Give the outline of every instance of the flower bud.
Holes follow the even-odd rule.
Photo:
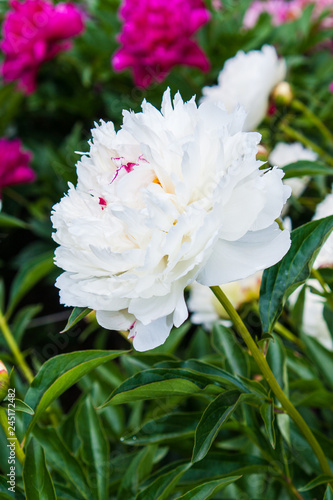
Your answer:
[[[256,158],[258,160],[266,162],[268,161],[268,152],[265,146],[264,146],[260,144],[259,143]]]
[[[283,82],[278,83],[273,90],[272,95],[272,97],[274,101],[277,105],[289,105],[293,98],[293,93],[291,87],[289,83],[285,81],[281,81]]]
[[[0,359],[0,403],[7,395],[7,394],[9,386],[9,375],[7,370],[3,362]]]

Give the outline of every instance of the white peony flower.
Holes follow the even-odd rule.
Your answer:
[[[286,64],[284,59],[279,59],[274,46],[264,45],[261,50],[254,50],[246,53],[239,51],[235,57],[228,59],[218,77],[218,85],[211,87],[204,87],[202,91],[203,93],[202,102],[221,101],[229,112],[233,111],[239,103],[242,105],[247,113],[244,126],[244,130],[255,130],[265,116],[268,108],[270,94],[276,85],[285,79],[286,75]]]
[[[295,162],[302,160],[314,161],[319,157],[314,151],[303,147],[302,143],[296,142],[291,144],[280,142],[275,147],[269,155],[269,161],[271,165],[282,167]],[[284,180],[284,183],[291,187],[293,196],[298,197],[302,194],[309,180],[308,176],[301,178],[291,178]]]
[[[333,267],[333,233],[331,233],[328,238],[325,242],[316,258],[315,262],[313,267],[317,268],[322,267]],[[317,205],[313,220],[317,220],[323,218],[333,215],[333,186],[332,188],[332,192],[326,196],[322,202]]]
[[[69,185],[69,192],[54,208],[52,218],[55,241],[60,245],[56,250],[55,263],[65,271],[57,280],[61,303],[70,306],[88,307],[97,310],[96,319],[104,328],[128,330],[136,350],[143,351],[164,343],[173,325],[180,326],[189,315],[184,298],[184,288],[195,280],[210,286],[241,279],[280,260],[290,247],[289,231],[281,231],[275,221],[291,191],[282,182],[283,172],[277,168],[270,170],[258,170],[263,163],[255,160],[260,134],[241,132],[245,116],[240,108],[229,115],[221,105],[204,103],[198,109],[193,98],[185,104],[178,92],[172,104],[169,89],[163,96],[161,112],[144,100],[141,113],[124,111],[122,130],[116,132],[112,123],[102,122],[93,129],[89,152],[77,164],[78,186]]]
[[[190,294],[187,302],[188,308],[191,313],[191,321],[195,324],[201,324],[209,331],[215,322],[221,319],[223,320],[230,319],[227,313],[216,297],[209,288],[194,281],[189,288]],[[236,310],[243,304],[259,298],[260,287],[262,275],[261,270],[249,277],[220,286]]]

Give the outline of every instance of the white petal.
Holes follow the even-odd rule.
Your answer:
[[[159,346],[163,344],[169,335],[172,327],[172,314],[158,319],[152,322],[147,325],[143,325],[143,324],[137,320],[131,332],[131,337],[133,333],[134,335],[133,345],[136,350],[141,352],[149,350]]]
[[[112,312],[108,311],[98,310],[96,313],[96,318],[98,323],[104,328],[111,330],[129,330],[135,320],[135,317],[127,312],[127,310],[124,310],[116,312]]]

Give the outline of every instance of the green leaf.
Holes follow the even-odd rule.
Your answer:
[[[268,348],[266,356],[267,361],[272,371],[280,386],[284,391],[288,391],[288,383],[286,361],[286,352],[283,344],[280,338],[276,335],[274,335],[273,340],[269,342]]]
[[[124,382],[112,393],[110,397],[101,407],[111,404],[119,404],[148,399],[153,399],[161,397],[193,394],[201,390],[208,385],[211,381],[203,376],[181,369],[169,369],[155,368],[142,371],[136,374]]]
[[[2,476],[0,476],[0,498],[3,500],[25,500],[25,496],[24,495],[18,487],[16,484],[13,491],[8,489],[12,487],[11,486],[7,481],[9,481],[9,477],[6,478]]]
[[[319,371],[330,385],[333,389],[333,352],[329,351],[320,343],[314,338],[304,333],[301,337],[306,347],[306,351],[310,360],[316,365]]]
[[[285,173],[284,179],[295,177],[309,176],[322,175],[333,175],[333,168],[329,167],[322,163],[318,162],[314,162],[305,160],[302,160],[282,167],[282,169]]]
[[[9,227],[16,228],[21,228],[26,229],[30,226],[23,221],[13,216],[1,212],[0,215],[0,227],[7,228],[11,228]]]
[[[139,485],[143,479],[149,475],[153,466],[153,463],[157,448],[156,446],[147,446],[137,453],[128,467],[119,486],[117,498],[119,500],[133,498],[139,490]]]
[[[175,441],[178,439],[184,439],[193,435],[201,416],[201,412],[175,412],[147,422],[136,432],[121,439],[123,443],[133,445],[143,445],[151,443],[159,443],[172,440]]]
[[[333,480],[333,476],[328,475],[324,474],[321,474],[314,479],[312,480],[303,487],[298,490],[301,492],[308,491],[320,485],[329,483],[330,482]]]
[[[64,392],[86,374],[98,366],[127,352],[128,351],[110,351],[89,350],[85,351],[78,351],[73,353],[63,354],[54,357],[45,362],[40,369],[27,392],[25,399],[25,403],[32,407],[36,414],[31,418],[26,417],[24,422],[27,429],[26,438],[31,431],[40,416],[51,403]]]
[[[325,494],[323,500],[333,500],[333,490],[331,486],[329,484],[326,489]]]
[[[267,432],[270,443],[273,449],[275,449],[276,440],[274,426],[274,404],[272,403],[263,403],[260,408],[260,413],[264,422],[266,431]]]
[[[196,487],[180,497],[177,498],[177,500],[208,500],[213,497],[221,490],[228,485],[236,481],[243,476],[232,476],[227,478],[213,481],[207,482]]]
[[[23,469],[23,478],[25,491],[27,500],[56,500],[56,495],[51,477],[46,465],[44,450],[33,438],[27,448],[25,461]]]
[[[180,479],[183,475],[191,466],[191,464],[183,464],[174,468],[170,471],[158,477],[147,487],[144,489],[137,495],[135,500],[165,500],[170,498],[170,494]]]
[[[90,486],[97,499],[102,500],[108,498],[108,474],[109,470],[108,466],[109,452],[108,442],[106,437],[99,417],[89,397],[87,397],[81,405],[76,416],[76,424],[78,435],[82,444],[82,455],[84,460],[87,465],[88,473],[88,478],[93,478],[93,484]]]
[[[47,458],[48,463],[69,481],[75,489],[76,494],[78,498],[82,498],[86,500],[95,500],[88,486],[85,474],[80,464],[73,454],[68,449],[66,445],[54,428],[48,427],[41,428],[38,426],[34,427],[33,435],[44,448]]]
[[[240,396],[241,395],[239,391],[226,391],[218,396],[205,410],[198,424],[195,435],[195,440],[192,458],[192,462],[196,462],[203,459],[208,452],[214,440],[222,426],[235,410],[239,402]]]
[[[26,413],[30,415],[34,415],[34,410],[27,404],[23,401],[17,398],[15,398],[15,402],[14,406],[6,400],[1,403],[1,406],[6,407],[4,408],[8,409],[8,404],[11,409],[12,409],[16,411]]]
[[[212,335],[213,344],[217,351],[225,355],[227,364],[231,367],[231,370],[234,374],[246,377],[249,377],[249,363],[248,356],[242,348],[231,330],[222,325],[215,324],[213,328]]]
[[[87,315],[91,312],[91,309],[79,307],[75,307],[72,311],[65,327],[60,333],[64,333],[74,326],[76,324]]]
[[[19,309],[13,320],[12,325],[12,332],[15,338],[16,342],[20,345],[23,336],[32,318],[38,314],[42,310],[43,306],[41,305],[31,305]]]
[[[291,247],[288,252],[281,261],[264,271],[261,286],[259,304],[259,310],[264,332],[271,332],[276,321],[280,315],[285,301],[292,292],[309,277],[312,265],[317,255],[333,228],[333,215],[323,219],[312,221],[292,231],[291,236],[292,242]]]
[[[54,268],[53,257],[53,252],[48,252],[33,258],[26,262],[20,269],[13,281],[10,291],[9,301],[7,313],[8,317],[11,314],[18,303],[31,288]]]

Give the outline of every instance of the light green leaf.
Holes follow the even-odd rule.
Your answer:
[[[323,219],[312,221],[292,231],[291,236],[292,242],[291,247],[282,260],[270,268],[265,270],[263,275],[260,293],[259,306],[259,310],[264,332],[271,332],[276,321],[280,315],[285,301],[292,292],[309,277],[312,265],[319,251],[333,229],[333,215]]]
[[[223,325],[215,324],[213,328],[213,335],[212,339],[214,347],[220,352],[225,355],[227,364],[231,367],[232,372],[237,375],[248,377],[249,373],[249,363],[248,356],[237,341],[233,332]]]
[[[27,448],[25,461],[23,471],[23,478],[25,491],[27,500],[56,500],[56,495],[51,477],[46,465],[44,450],[33,438]]]
[[[260,413],[264,422],[267,434],[271,445],[274,450],[275,448],[276,440],[274,426],[274,404],[272,403],[263,403],[260,408]]]
[[[54,269],[53,256],[53,252],[48,252],[33,258],[26,262],[20,269],[13,281],[10,291],[9,301],[7,313],[8,317],[11,314],[18,303],[31,288],[39,281]]]
[[[91,484],[91,488],[97,499],[102,500],[108,498],[108,476],[109,470],[108,466],[109,452],[108,442],[106,437],[99,417],[89,397],[87,397],[81,405],[76,415],[76,426],[78,434],[82,444],[82,456],[88,468],[88,477],[93,479],[93,484]]]
[[[235,410],[239,402],[240,396],[241,395],[239,391],[226,391],[218,396],[205,410],[198,424],[195,435],[195,440],[192,458],[192,462],[196,462],[203,459],[208,452],[214,440],[222,426]]]
[[[110,397],[101,407],[111,404],[119,404],[148,399],[153,399],[161,397],[193,394],[201,390],[208,385],[211,381],[203,376],[191,372],[183,369],[169,369],[155,368],[142,371],[136,374],[124,382],[112,393]]]
[[[324,474],[321,474],[314,479],[312,480],[303,487],[298,490],[301,492],[308,491],[320,485],[329,483],[329,482],[333,481],[333,474],[332,476]]]
[[[26,436],[27,437],[40,416],[51,403],[64,392],[86,374],[98,366],[127,352],[128,351],[110,351],[88,350],[86,351],[78,351],[73,353],[63,354],[54,357],[45,362],[40,369],[27,392],[25,399],[25,403],[34,408],[35,414],[32,418],[28,416],[24,419],[24,423],[27,429]]]
[[[325,494],[323,500],[333,500],[333,489],[329,484],[326,489]]]
[[[281,168],[285,173],[284,179],[289,179],[289,178],[306,176],[325,175],[333,175],[333,168],[329,167],[322,163],[318,162],[314,162],[305,160],[300,161],[287,165]]]
[[[30,226],[23,221],[13,216],[6,214],[2,211],[0,214],[0,227],[7,228],[11,228],[9,227],[16,228],[21,228],[26,229]]]
[[[75,307],[72,311],[65,327],[60,333],[63,333],[67,331],[71,328],[91,312],[91,309],[79,307]]]
[[[38,426],[34,426],[33,435],[44,448],[47,458],[48,463],[70,482],[75,489],[78,499],[95,500],[87,483],[85,474],[80,464],[73,454],[68,448],[58,433],[54,428],[48,427],[41,428]]]
[[[232,476],[227,478],[226,478],[208,482],[200,485],[192,489],[182,496],[177,498],[177,500],[208,500],[213,497],[221,490],[228,485],[236,481],[243,476]]]
[[[6,407],[4,408],[8,409],[8,407],[16,411],[26,413],[30,415],[34,415],[34,410],[27,404],[23,401],[17,398],[15,398],[15,404],[14,408],[13,405],[7,400],[6,400],[1,403],[1,406]]]
[[[170,494],[183,475],[191,466],[191,464],[183,464],[174,468],[170,471],[158,477],[147,487],[143,490],[137,495],[135,500],[166,500],[170,498]]]

